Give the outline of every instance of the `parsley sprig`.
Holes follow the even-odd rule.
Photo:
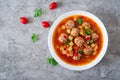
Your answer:
[[[54,58],[50,57],[48,57],[47,60],[48,63],[54,66],[56,66],[58,64],[55,60]]]
[[[36,9],[34,13],[34,17],[37,17],[42,15],[42,9]]]
[[[31,39],[33,43],[37,41],[37,35],[34,33],[32,33]]]

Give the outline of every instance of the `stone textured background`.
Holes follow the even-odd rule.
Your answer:
[[[53,80],[120,80],[120,0],[53,0],[59,2],[58,3],[58,8],[52,11],[48,9],[49,4],[52,0],[0,0],[0,80]],[[41,27],[40,23],[42,20],[46,20],[51,22],[51,24],[62,14],[69,11],[73,11],[71,10],[85,10],[90,12],[94,14],[100,18],[103,22],[105,25],[108,32],[109,38],[109,46],[105,56],[104,57],[100,63],[94,67],[88,70],[80,72],[78,71],[74,71],[68,70],[58,65],[55,67],[53,67],[47,63],[46,58],[51,56],[50,51],[49,52],[47,41],[49,29],[51,28],[45,29]],[[19,22],[19,17],[21,16],[25,16],[29,18],[29,19],[30,24],[24,25]],[[42,16],[35,18],[33,17],[34,11],[36,8],[40,8],[44,11],[43,12]],[[39,35],[39,39],[36,43],[32,43],[31,40],[31,33],[35,33]]]

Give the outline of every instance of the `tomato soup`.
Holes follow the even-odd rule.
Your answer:
[[[56,27],[53,34],[52,39],[52,43],[55,51],[58,57],[64,61],[65,62],[71,65],[84,65],[89,63],[93,61],[99,54],[102,48],[103,44],[103,37],[102,32],[99,26],[95,21],[88,17],[79,15],[72,15],[74,16],[70,16],[66,18],[65,18],[59,22],[59,23]]]

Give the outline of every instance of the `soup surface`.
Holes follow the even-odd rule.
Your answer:
[[[59,57],[60,58],[65,62],[71,65],[84,65],[89,63],[93,61],[99,54],[102,48],[103,44],[103,38],[101,30],[99,27],[99,26],[96,22],[89,18],[85,16],[77,15],[72,15],[74,16],[70,16],[66,18],[65,18],[62,20],[60,22],[56,27],[53,34],[52,39],[53,46],[56,53]]]

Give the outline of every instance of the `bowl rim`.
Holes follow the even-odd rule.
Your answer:
[[[50,32],[49,30],[48,41],[48,46],[51,54],[54,59],[62,66],[66,68],[71,70],[75,70],[79,71],[84,70],[91,68],[100,62],[104,56],[106,52],[108,45],[108,36],[107,31],[102,21],[97,17],[91,13],[86,11],[78,10],[74,10],[76,11],[71,11],[63,14],[55,20],[55,21],[51,27]],[[65,62],[59,58],[59,55],[58,57],[53,47],[52,38],[54,31],[59,22],[63,19],[69,16],[73,16],[71,15],[81,15],[86,16],[90,18],[96,22],[99,26],[102,32],[103,36],[103,46],[99,54],[96,58],[94,58],[96,59],[91,62],[87,64],[78,66],[72,65]]]

